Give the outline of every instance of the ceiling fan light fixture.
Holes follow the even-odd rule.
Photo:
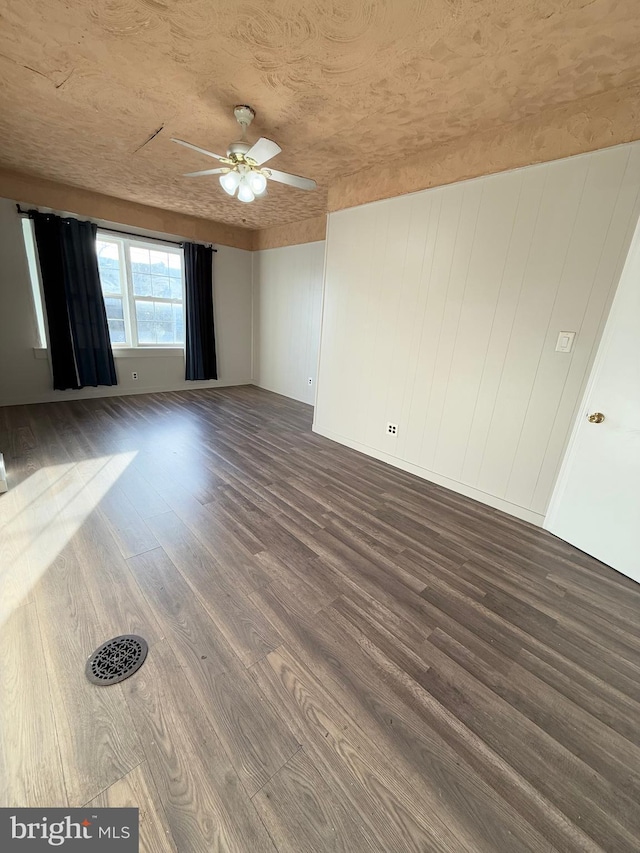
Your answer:
[[[233,196],[238,188],[241,181],[241,177],[239,172],[231,170],[220,176],[219,180],[222,187],[229,195]]]
[[[264,194],[267,186],[267,179],[260,171],[251,171],[248,176],[248,183],[253,193],[257,196]]]
[[[185,177],[199,177],[222,173],[219,178],[223,190],[230,196],[235,196],[244,203],[249,203],[267,194],[268,179],[299,189],[306,190],[316,189],[316,182],[311,179],[269,168],[263,168],[264,164],[270,161],[281,152],[280,145],[262,136],[253,145],[246,140],[246,131],[255,116],[254,110],[246,105],[237,105],[234,110],[234,114],[242,129],[241,139],[231,143],[225,156],[207,150],[184,140],[172,137],[172,141],[225,164],[219,168],[186,173]]]
[[[238,189],[238,199],[243,202],[248,203],[254,201],[255,196],[247,179],[243,176],[239,184]]]

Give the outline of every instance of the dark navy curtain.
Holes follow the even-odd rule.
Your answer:
[[[99,275],[96,248],[97,226],[93,223],[30,211],[29,216],[33,219],[46,309],[54,389],[63,390],[102,385],[118,385]]]
[[[185,280],[185,311],[186,335],[185,344],[186,380],[218,379],[215,338],[213,303],[213,249],[208,246],[192,243],[184,243]]]

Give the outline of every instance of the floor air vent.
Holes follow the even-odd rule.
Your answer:
[[[85,674],[90,682],[104,686],[121,682],[136,672],[143,664],[148,651],[147,642],[141,637],[134,635],[122,635],[107,641],[94,651],[87,661],[85,669]]]

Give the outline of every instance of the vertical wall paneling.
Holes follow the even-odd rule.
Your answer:
[[[542,520],[637,218],[640,181],[640,142],[391,199],[329,215],[321,348],[314,429],[321,433],[538,523]],[[578,332],[572,353],[554,351],[560,330]],[[399,424],[398,435],[389,437],[384,430],[388,421]]]
[[[253,374],[255,383],[261,387],[310,404],[314,403],[320,331],[320,313],[325,242],[317,242],[253,252],[253,301],[254,357]],[[310,377],[313,385],[307,385]]]

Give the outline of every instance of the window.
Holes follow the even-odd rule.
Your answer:
[[[112,344],[135,346],[181,346],[184,342],[183,283],[183,251],[176,247],[159,243],[151,244],[143,240],[114,237],[99,230],[97,238],[98,264]]]
[[[98,230],[96,244],[99,272],[112,345],[116,347],[183,347],[185,338],[183,301],[184,285],[182,249],[174,245],[147,241],[142,238],[116,236],[108,232]],[[40,338],[39,346],[46,346],[42,300],[32,220],[24,218],[22,223]]]

